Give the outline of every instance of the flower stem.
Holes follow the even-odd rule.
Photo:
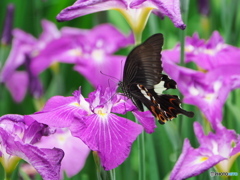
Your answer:
[[[184,30],[180,30],[180,48],[181,46],[180,53],[180,66],[184,66],[185,50],[185,41],[186,31]],[[185,24],[187,24],[188,9],[189,5],[189,0],[182,0],[181,2],[181,6],[182,18]],[[181,123],[181,125],[179,127],[179,134],[181,134],[181,130],[183,129],[183,124]],[[179,116],[180,121],[179,122],[182,122],[183,117],[181,116]],[[181,93],[180,94],[180,99],[183,99],[183,97]]]
[[[134,31],[134,35],[135,43],[136,46],[140,44],[141,42],[142,36],[142,32],[138,32]]]
[[[100,159],[97,152],[95,151],[93,151],[93,155],[96,166],[97,179],[100,180],[115,180],[111,178],[114,177],[115,177],[115,173],[114,171],[114,176],[112,176],[112,172],[110,171],[105,171],[101,165],[100,160]]]
[[[110,172],[111,178],[111,180],[116,180],[115,168],[114,170],[113,168]]]
[[[185,47],[184,49],[185,45],[185,41],[186,31],[184,30],[180,30],[180,38],[181,50],[180,54],[181,53],[180,55],[181,59],[180,63],[182,63],[179,65],[183,66],[184,62],[185,52],[184,53]],[[182,0],[181,2],[182,14],[182,18],[185,24],[187,24],[188,12],[189,4],[189,0]]]
[[[145,147],[144,136],[144,132],[140,134],[138,138],[138,142],[139,156],[139,180],[144,180],[146,179],[145,164]]]

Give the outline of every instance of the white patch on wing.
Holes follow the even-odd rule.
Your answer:
[[[148,95],[147,94],[147,89],[143,87],[144,89],[141,88],[139,84],[137,84],[137,86],[141,92],[144,96],[145,97],[149,100],[151,100],[150,96]]]
[[[163,94],[161,93],[167,89],[164,87],[164,83],[166,82],[162,81],[160,83],[154,86],[154,89],[157,94]]]

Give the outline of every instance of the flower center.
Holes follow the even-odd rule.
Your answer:
[[[185,52],[189,52],[189,53],[194,51],[194,47],[191,45],[189,45],[185,47]]]
[[[108,114],[104,108],[96,108],[95,110],[94,108],[94,113],[98,115],[101,119],[106,119]]]
[[[101,110],[98,110],[97,113],[98,114],[101,116],[105,116],[107,114],[105,113]]]
[[[104,51],[100,49],[97,49],[93,50],[93,51],[91,55],[92,56],[95,61],[96,59],[96,62],[100,62],[98,63],[102,62],[102,61],[104,58]]]

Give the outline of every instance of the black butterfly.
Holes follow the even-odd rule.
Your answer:
[[[140,111],[143,111],[143,104],[147,107],[159,122],[160,124],[164,124],[165,122],[174,118],[179,114],[183,114],[189,117],[193,117],[195,113],[186,111],[180,107],[181,100],[175,95],[170,95],[166,94],[158,95],[155,91],[156,86],[160,86],[165,89],[176,89],[176,82],[168,77],[167,75],[162,74],[161,52],[163,44],[163,35],[159,33],[154,35],[149,38],[143,43],[132,50],[128,56],[124,68],[123,77],[123,81],[119,83],[119,85],[126,96],[132,100],[132,101]]]

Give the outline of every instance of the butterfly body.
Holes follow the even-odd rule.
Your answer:
[[[139,110],[143,112],[143,105],[145,105],[162,125],[165,122],[174,118],[179,114],[183,114],[189,117],[192,117],[194,113],[183,110],[180,106],[180,100],[177,96],[164,94],[161,95],[154,90],[159,88],[164,89],[176,89],[176,83],[173,79],[169,79],[167,75],[162,74],[161,52],[163,44],[163,35],[159,33],[154,35],[149,38],[142,44],[134,48],[130,53],[127,58],[126,62],[124,66],[123,81],[119,83],[119,85],[126,96],[132,100],[132,101]]]

